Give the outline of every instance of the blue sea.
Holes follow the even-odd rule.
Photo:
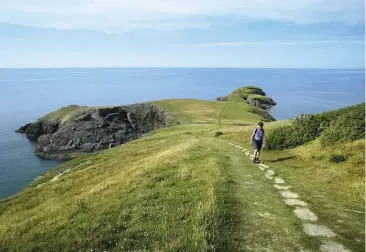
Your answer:
[[[79,68],[75,69],[0,69],[0,144],[0,199],[15,194],[28,185],[43,172],[56,166],[61,162],[40,159],[33,154],[34,145],[22,135],[14,133],[20,126],[33,121],[49,112],[70,104],[85,105],[124,105],[140,102],[172,98],[192,98],[214,100],[219,96],[227,95],[236,88],[247,85],[256,85],[262,87],[266,93],[274,99],[278,104],[271,112],[276,119],[285,119],[295,117],[303,113],[317,113],[363,102],[365,98],[365,73],[363,69],[260,69],[220,68],[118,68],[86,69]]]

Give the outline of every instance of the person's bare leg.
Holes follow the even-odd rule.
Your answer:
[[[258,151],[257,150],[256,148],[254,151],[254,160],[256,160]]]
[[[259,162],[259,159],[260,151],[257,151],[257,156],[256,158]]]

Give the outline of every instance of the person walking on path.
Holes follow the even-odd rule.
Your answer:
[[[256,163],[260,163],[259,157],[261,149],[265,146],[265,132],[263,126],[264,126],[263,122],[259,122],[254,130],[250,140],[251,144],[254,148],[254,157],[253,162]]]

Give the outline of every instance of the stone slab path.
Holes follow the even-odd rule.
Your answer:
[[[317,224],[318,218],[316,214],[309,209],[308,204],[300,199],[300,195],[289,190],[293,187],[287,184],[283,178],[277,176],[276,172],[270,169],[270,166],[262,163],[259,164],[255,164],[260,170],[264,172],[264,176],[273,182],[273,187],[277,189],[282,198],[284,203],[289,206],[294,207],[293,213],[296,217],[302,221],[303,228],[303,232],[307,235],[313,237],[319,237],[321,241],[320,251],[325,252],[352,252],[346,248],[341,244],[330,239],[337,236],[332,230],[327,227],[323,225]],[[250,151],[238,145],[222,140],[217,140],[223,143],[226,143],[236,148],[241,149],[244,154],[249,157],[252,161],[254,157]]]

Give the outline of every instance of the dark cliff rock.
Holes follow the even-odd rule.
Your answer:
[[[36,149],[35,151],[37,155],[48,158],[54,158],[69,159],[83,154],[101,150],[120,145],[128,142],[137,139],[148,132],[156,129],[168,127],[171,123],[172,118],[166,111],[155,105],[145,104],[138,104],[134,105],[106,108],[88,109],[84,109],[68,120],[60,120],[60,118],[55,118],[40,120],[34,123],[23,126],[17,132],[25,134],[29,139],[37,141]]]
[[[217,101],[229,101],[229,96],[225,96],[221,97],[219,97],[218,96]]]
[[[41,135],[48,134],[52,134],[56,132],[58,128],[59,122],[56,120],[55,119],[51,119],[51,120],[46,121],[27,124],[28,125],[26,128],[25,132],[24,132],[29,139],[33,140],[37,140]]]
[[[27,129],[32,123],[29,123],[25,125],[20,127],[19,129],[14,132],[25,134],[23,133],[25,133]]]
[[[248,96],[246,97],[242,97],[244,101],[256,107],[260,108],[264,110],[269,110],[273,107],[277,105],[277,104],[273,99],[268,97],[268,99],[260,99],[253,97]]]

